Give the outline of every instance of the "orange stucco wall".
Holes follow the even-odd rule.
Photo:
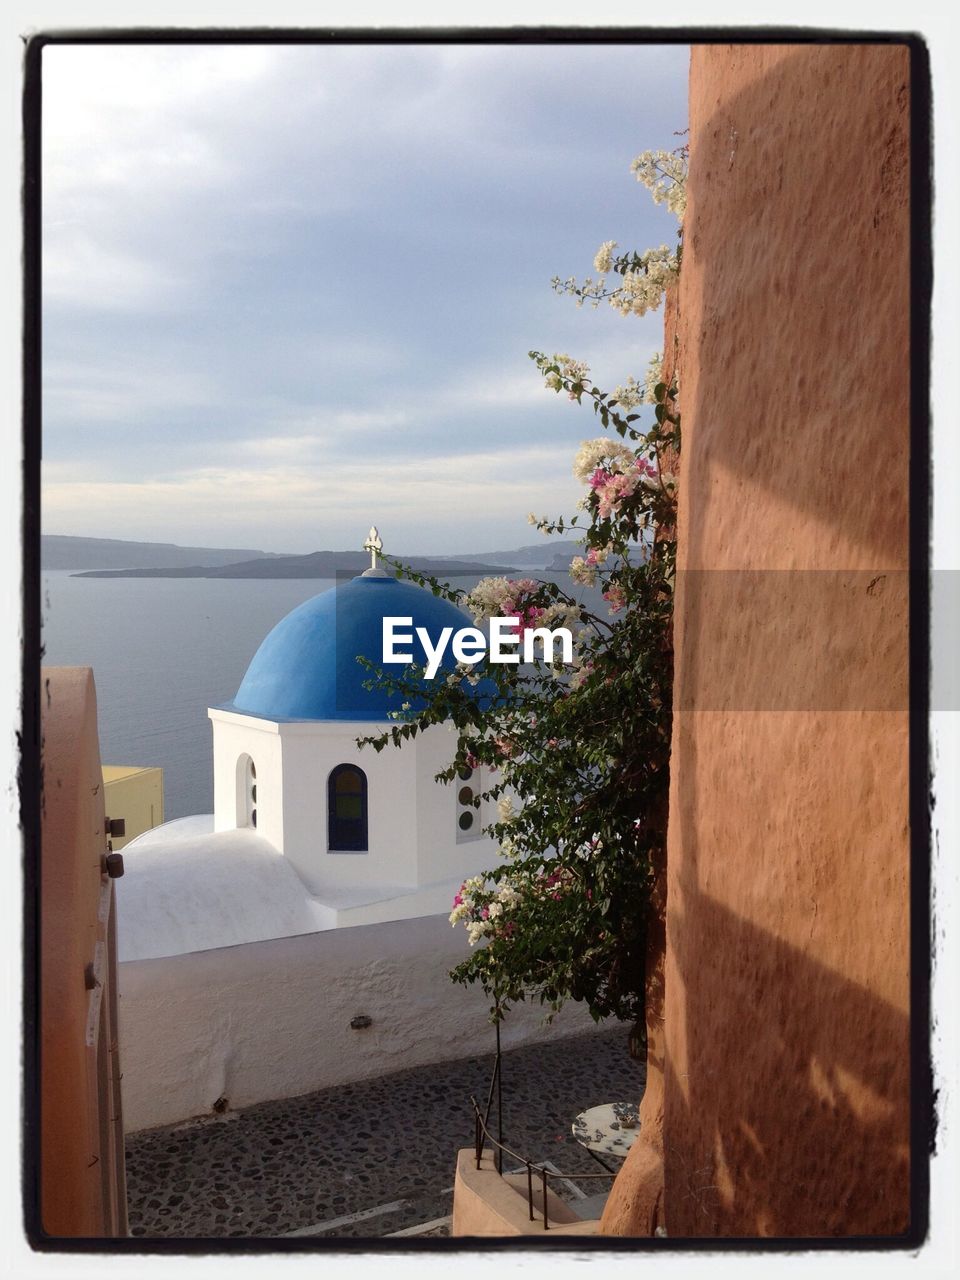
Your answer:
[[[689,199],[678,301],[680,396],[684,435],[679,516],[680,567],[675,624],[676,684],[668,847],[664,1024],[663,1217],[670,1237],[886,1235],[908,1229],[909,1127],[907,488],[909,380],[909,54],[900,46],[770,46],[697,46],[691,58]],[[616,1191],[620,1214],[604,1230],[645,1232],[650,1224],[626,1211],[645,1184],[628,1166]]]
[[[42,774],[39,938],[40,944],[40,1231],[49,1238],[95,1237],[125,1233],[126,1217],[113,1003],[115,988],[111,972],[113,887],[101,866],[107,848],[94,681],[90,668],[48,668],[41,669]],[[102,988],[98,1000],[87,975]],[[100,947],[105,963],[96,964]]]

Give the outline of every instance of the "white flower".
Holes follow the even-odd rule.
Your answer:
[[[617,242],[613,241],[606,241],[600,247],[594,259],[594,269],[601,274],[605,274],[611,270],[613,257],[613,251],[617,246]]]
[[[567,353],[554,353],[551,362],[559,366],[561,376],[565,379],[575,382],[582,381],[589,372],[589,367],[585,362],[576,360]]]
[[[661,151],[645,151],[632,162],[631,169],[637,179],[651,191],[655,203],[665,203],[669,211],[682,222],[686,206],[686,189],[687,167],[685,148],[679,148],[673,152]]]
[[[588,565],[583,557],[577,556],[572,559],[569,568],[570,577],[576,582],[581,585],[592,587],[596,584],[597,576],[596,566]]]
[[[619,407],[627,410],[637,407],[643,402],[644,394],[639,385],[633,376],[629,376],[625,385],[615,387],[613,397],[618,403]]]
[[[503,911],[503,906],[501,902],[497,901],[493,901],[489,905],[488,909],[489,919],[495,919],[502,915]]]
[[[516,815],[516,811],[512,799],[508,796],[501,796],[497,802],[497,806],[499,821],[508,826],[514,819]]]
[[[643,316],[649,310],[658,310],[666,289],[678,276],[679,264],[676,256],[663,244],[659,249],[647,251],[640,256],[639,269],[625,272],[621,286],[609,296],[609,303],[623,315],[635,314]]]
[[[663,358],[661,353],[655,351],[648,364],[644,381],[644,394],[643,398],[646,403],[652,404],[656,403],[655,389],[658,384],[663,381]]]
[[[465,603],[476,621],[496,616],[510,616],[507,612],[508,605],[512,603],[514,588],[508,579],[502,577],[496,578],[488,577],[481,580],[466,597]]]
[[[635,464],[636,458],[635,452],[620,442],[605,436],[582,442],[573,464],[573,474],[582,483],[587,483],[597,468],[603,466],[609,470],[625,470]]]

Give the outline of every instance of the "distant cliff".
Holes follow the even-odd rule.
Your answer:
[[[334,578],[339,573],[358,573],[369,566],[369,556],[361,551],[319,551],[308,555],[260,557],[229,564],[102,569],[78,573],[77,577],[228,578],[260,579],[299,578]],[[511,566],[487,564],[477,561],[397,555],[398,559],[418,572],[447,577],[458,575],[500,574]]]
[[[276,554],[248,548],[225,549],[150,542],[44,534],[41,538],[41,567],[45,569],[99,570],[112,569],[170,568],[192,566],[218,566],[257,559],[271,558]]]

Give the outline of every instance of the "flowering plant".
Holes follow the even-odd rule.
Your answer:
[[[483,766],[489,785],[472,803],[495,802],[498,818],[485,829],[500,844],[498,865],[462,884],[453,904],[450,923],[465,925],[472,951],[450,976],[461,983],[479,982],[492,999],[492,1015],[499,1019],[513,1002],[535,997],[555,1011],[568,999],[584,1001],[596,1020],[609,1015],[638,1022],[643,1016],[645,941],[649,893],[665,841],[672,703],[672,614],[675,559],[676,463],[681,445],[677,386],[662,379],[661,356],[655,356],[641,386],[633,377],[609,395],[592,382],[588,366],[564,353],[530,352],[547,388],[591,407],[604,434],[582,442],[572,468],[584,491],[572,519],[529,518],[544,534],[580,530],[583,552],[570,563],[571,588],[532,578],[485,578],[467,593],[399,565],[404,575],[470,611],[478,623],[494,616],[517,617],[519,629],[564,625],[574,634],[573,667],[543,659],[524,666],[485,663],[457,670],[425,692],[416,667],[397,677],[376,676],[382,687],[416,694],[420,700],[383,734],[360,740],[379,751],[440,723],[452,724],[457,734],[454,758],[437,780],[449,782],[465,767]],[[637,408],[652,404],[652,423],[642,426]],[[664,196],[681,183],[679,161]],[[666,202],[675,211],[683,204],[675,194]],[[492,695],[476,697],[479,680]]]
[[[555,291],[575,297],[578,307],[587,301],[596,308],[604,298],[622,315],[642,315],[659,307],[667,287],[677,279],[680,270],[682,247],[680,242],[673,251],[666,244],[641,252],[616,254],[616,241],[604,241],[593,260],[599,278],[588,277],[580,283],[575,277],[554,277],[552,284]],[[662,203],[682,222],[686,206],[687,144],[672,151],[646,151],[634,160],[631,168],[638,180],[650,189],[655,203]],[[612,272],[622,278],[620,284],[610,284],[607,277]]]

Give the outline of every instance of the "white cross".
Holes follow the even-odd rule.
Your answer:
[[[371,569],[376,570],[378,566],[377,561],[378,554],[383,548],[383,544],[377,529],[375,526],[371,526],[367,539],[363,545],[363,549],[371,552]]]

